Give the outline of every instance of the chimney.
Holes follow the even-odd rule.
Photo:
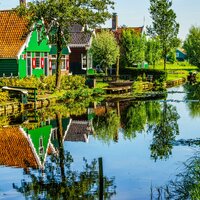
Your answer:
[[[112,30],[115,31],[117,30],[118,26],[118,17],[117,13],[113,13],[112,18]]]
[[[23,3],[26,7],[26,0],[20,0],[20,7]]]

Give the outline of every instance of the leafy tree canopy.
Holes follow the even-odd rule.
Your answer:
[[[145,60],[155,68],[156,61],[157,63],[161,58],[161,53],[162,49],[161,48],[160,41],[156,38],[149,38],[146,43],[146,49],[145,56]]]
[[[153,37],[157,37],[159,38],[162,49],[162,56],[164,60],[164,69],[166,69],[166,57],[168,53],[172,48],[177,47],[178,43],[177,37],[179,30],[179,25],[176,21],[176,15],[174,11],[172,9],[172,1],[170,0],[150,0],[150,7],[149,9],[152,20],[152,26],[148,27],[147,26],[148,34]]]
[[[184,47],[187,52],[187,54],[189,61],[192,65],[198,66],[200,69],[200,27],[198,27],[192,26],[186,39],[184,43]]]
[[[117,58],[119,55],[119,48],[117,43],[112,33],[107,31],[103,31],[103,32],[97,34],[96,36],[97,37],[93,39],[92,45],[90,51],[91,52],[93,56],[94,62],[100,65],[104,68],[106,69],[110,67],[114,64],[116,63]]]
[[[142,62],[145,58],[145,46],[146,40],[145,35],[141,35],[137,33],[132,30],[123,30],[122,34],[121,43],[121,57],[123,65],[129,67]]]

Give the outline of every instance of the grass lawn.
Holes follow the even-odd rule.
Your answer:
[[[190,65],[188,62],[175,62],[174,64],[168,63],[167,63],[166,67],[167,71],[172,71],[170,70],[178,71],[176,70],[180,71],[178,70],[183,71],[197,71],[199,70],[198,67]],[[161,62],[157,64],[155,68],[156,69],[163,70],[164,68],[163,62]],[[150,64],[150,67],[148,68],[153,68]]]
[[[103,88],[108,87],[108,83],[102,82],[96,82],[96,88]]]
[[[177,62],[173,64],[169,63],[168,62],[166,67],[167,71],[167,80],[174,80],[180,78],[187,78],[188,75],[190,71],[199,71],[198,67],[190,65],[189,63],[185,61],[186,62]],[[160,63],[156,65],[155,69],[163,70],[164,69],[163,62],[160,62]],[[200,79],[199,74],[197,78],[198,80]],[[151,69],[154,67],[150,66],[149,68]]]

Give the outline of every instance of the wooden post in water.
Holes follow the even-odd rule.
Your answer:
[[[102,157],[100,157],[98,158],[99,168],[99,200],[103,200],[104,199],[103,195],[104,197],[103,192],[103,187],[104,189],[103,180],[103,162]]]

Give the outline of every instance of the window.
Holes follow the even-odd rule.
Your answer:
[[[31,56],[31,52],[27,52],[26,54],[26,58],[27,64],[26,63],[27,67],[27,75],[30,76],[32,75],[32,65]]]
[[[54,140],[58,138],[57,136],[57,132],[58,128],[54,128],[50,130],[52,131],[51,132],[52,134],[51,139]]]
[[[66,64],[67,56],[66,55],[62,55],[61,60],[61,70],[64,71],[66,70]],[[57,64],[56,61],[57,56],[55,55],[50,56],[52,57],[52,69],[56,69]]]
[[[81,65],[82,63],[82,69],[86,70],[87,68],[87,55],[85,54],[81,54],[81,58],[82,62]]]
[[[35,54],[36,62],[36,68],[39,68],[40,66],[40,52],[36,52]]]
[[[42,136],[41,138],[40,136],[39,143],[39,154],[44,154],[43,140]]]
[[[46,52],[44,52],[44,57],[48,57],[48,53]]]
[[[27,57],[31,58],[31,52],[27,52]]]
[[[40,42],[41,42],[41,30],[37,30],[37,41]]]

